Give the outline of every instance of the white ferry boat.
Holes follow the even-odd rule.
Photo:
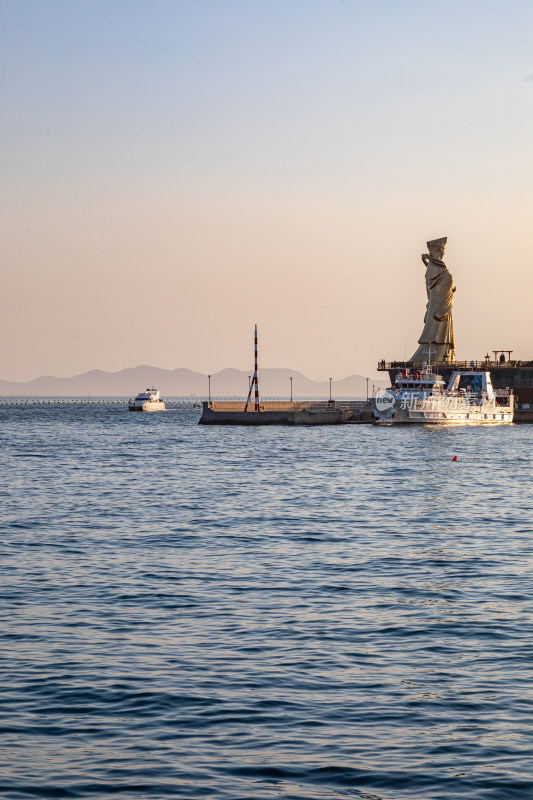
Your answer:
[[[128,407],[130,411],[160,411],[165,410],[165,404],[160,396],[160,392],[154,388],[151,389],[147,388],[146,391],[138,394],[133,401],[130,401]]]
[[[396,377],[395,387],[377,395],[374,402],[374,413],[378,424],[491,424],[509,424],[513,422],[514,406],[514,398],[510,390],[494,390],[489,371],[454,371],[446,388],[441,376],[432,372],[430,368],[425,368],[421,371],[402,370]]]

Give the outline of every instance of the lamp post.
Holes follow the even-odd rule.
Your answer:
[[[294,377],[290,376],[290,401],[292,404],[293,400],[293,378]]]
[[[208,398],[209,406],[211,403],[211,374],[209,374],[208,377]]]
[[[369,379],[367,376],[366,381],[366,399],[368,403],[369,395],[368,389],[369,383]]]
[[[330,376],[329,381],[329,401],[331,404],[332,400],[332,379]]]

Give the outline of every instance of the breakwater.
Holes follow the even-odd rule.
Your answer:
[[[372,404],[365,400],[348,401],[267,401],[260,403],[260,411],[255,411],[251,405],[245,412],[245,403],[239,402],[218,401],[204,402],[201,419],[198,424],[214,425],[218,424],[251,425],[327,425],[371,423],[374,421]]]

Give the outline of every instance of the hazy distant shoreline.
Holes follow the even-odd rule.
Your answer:
[[[0,397],[89,397],[122,397],[134,395],[147,386],[155,386],[160,389],[162,395],[169,397],[203,397],[208,395],[208,375],[183,368],[168,370],[144,365],[115,372],[94,370],[63,379],[52,376],[42,376],[27,382],[19,382],[0,380]],[[260,369],[260,390],[263,397],[289,397],[291,389],[290,377],[292,377],[293,397],[329,397],[330,381],[314,381],[295,370],[275,368]],[[240,397],[247,394],[250,371],[227,368],[211,375],[211,396],[216,397]],[[341,397],[367,396],[367,379],[363,376],[354,374],[331,382],[332,396]],[[368,379],[369,392],[374,387],[385,386],[388,382]]]

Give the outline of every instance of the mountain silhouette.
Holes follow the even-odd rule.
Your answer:
[[[0,396],[109,396],[130,397],[147,387],[156,386],[164,397],[182,397],[187,396],[208,397],[208,375],[183,368],[168,370],[147,365],[141,365],[115,372],[92,370],[72,377],[62,378],[46,375],[27,382],[15,382],[0,380]],[[259,371],[260,392],[262,397],[290,397],[290,377],[293,376],[293,397],[329,397],[329,381],[313,381],[294,369],[264,368]],[[211,375],[211,397],[245,396],[248,391],[250,371],[227,368]],[[359,375],[350,375],[339,380],[332,381],[332,397],[366,397],[367,385],[366,378]],[[387,386],[387,381],[369,379],[369,389]]]

